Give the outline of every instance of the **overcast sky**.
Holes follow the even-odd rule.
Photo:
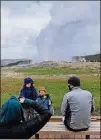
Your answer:
[[[43,1],[39,2],[31,1],[2,1],[1,4],[1,55],[2,59],[9,59],[13,58],[18,59],[22,58],[33,59],[34,61],[43,60],[68,60],[74,55],[81,55],[99,53],[100,49],[100,1],[81,1],[83,2],[78,1],[74,2],[66,1],[65,2],[61,1],[53,2],[49,1],[45,2]]]

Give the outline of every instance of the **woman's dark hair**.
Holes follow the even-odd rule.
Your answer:
[[[32,82],[31,84],[31,88],[34,100],[36,100],[37,97],[35,93],[34,95],[34,89],[33,91],[34,87]],[[23,87],[24,92],[26,92],[26,84],[24,84]]]
[[[80,86],[80,79],[78,77],[74,76],[70,77],[68,80],[68,84],[73,85],[75,87]]]

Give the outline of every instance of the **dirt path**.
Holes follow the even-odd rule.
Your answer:
[[[14,78],[23,78],[24,76],[24,74],[23,73],[19,73],[10,71],[2,71],[1,74],[1,78],[11,77]]]
[[[37,79],[65,79],[70,76],[73,75],[77,75],[75,74],[65,75],[59,74],[61,75],[31,75],[32,78]],[[1,78],[5,78],[9,77],[14,78],[23,78],[27,76],[27,75],[22,74],[24,73],[19,73],[12,71],[2,71],[1,74]],[[81,74],[83,75],[78,75],[78,76],[83,77],[87,77],[90,76],[88,77],[93,76],[101,76],[98,74],[88,74],[90,75],[86,74]],[[28,76],[29,76],[29,75],[28,74]]]

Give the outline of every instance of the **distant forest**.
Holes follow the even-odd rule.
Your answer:
[[[100,60],[101,54],[97,54],[93,55],[82,56],[80,56],[86,59],[86,61],[88,61],[95,62],[93,61],[101,62],[101,58]]]
[[[90,61],[91,62],[96,62],[94,61],[99,62],[101,62],[100,55],[101,57],[101,54],[95,54],[93,55],[80,56],[74,56],[72,59],[76,61],[85,62],[86,60],[86,62]]]

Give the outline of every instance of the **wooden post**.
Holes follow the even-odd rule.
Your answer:
[[[90,139],[90,135],[86,135],[86,139]]]
[[[35,134],[35,139],[39,139],[39,134]]]

